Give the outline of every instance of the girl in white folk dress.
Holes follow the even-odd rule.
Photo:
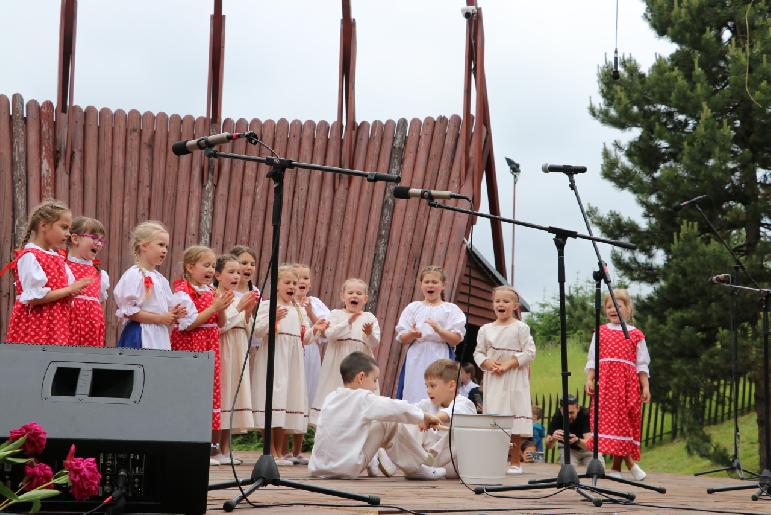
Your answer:
[[[278,305],[276,315],[276,328],[273,393],[272,402],[272,425],[271,452],[278,465],[294,465],[291,461],[283,459],[281,453],[285,432],[304,434],[307,428],[308,397],[305,382],[303,347],[317,339],[326,328],[327,324],[325,320],[320,320],[315,324],[311,324],[305,312],[295,301],[298,278],[292,266],[284,265],[279,267],[277,288],[278,294]],[[267,299],[261,302],[256,316],[255,333],[263,342],[256,352],[255,372],[260,377],[265,377],[267,366],[269,319],[269,303]],[[265,429],[265,404],[266,392],[264,380],[253,386],[254,398],[255,426],[259,429]]]
[[[343,386],[340,365],[344,358],[354,352],[359,351],[374,357],[373,351],[380,343],[380,330],[377,318],[371,313],[363,311],[368,299],[368,285],[361,279],[349,278],[342,285],[340,297],[344,305],[344,309],[335,309],[328,316],[329,326],[325,332],[327,343],[322,363],[318,388],[310,410],[310,424],[315,427],[325,399],[328,394]],[[379,396],[379,386],[375,392]]]
[[[414,403],[426,398],[426,388],[424,380],[424,372],[427,366],[438,359],[448,358],[454,360],[454,349],[462,340],[465,334],[466,317],[458,306],[443,300],[443,294],[446,283],[446,275],[442,268],[435,266],[428,266],[423,268],[419,276],[419,283],[424,300],[411,302],[401,313],[396,329],[396,339],[403,346],[408,347],[399,378],[396,397]]]
[[[225,311],[226,323],[220,330],[221,406],[221,416],[219,446],[220,454],[214,458],[221,464],[230,464],[230,434],[232,430],[241,431],[254,428],[254,417],[252,412],[251,385],[248,371],[242,372],[243,361],[249,348],[247,329],[258,300],[258,293],[251,291],[237,292],[241,277],[241,265],[236,257],[231,254],[225,254],[217,259],[215,266],[215,284],[220,292],[232,291],[235,299]],[[232,461],[237,465],[242,461],[234,456]]]
[[[116,347],[171,350],[170,335],[172,325],[188,314],[181,299],[173,294],[168,281],[157,269],[164,261],[169,249],[169,233],[161,223],[156,221],[147,221],[135,226],[131,236],[131,247],[136,263],[123,274],[113,290],[114,299],[117,307],[116,316],[127,321]]]
[[[536,348],[528,326],[514,316],[519,306],[519,296],[514,288],[507,286],[499,286],[493,290],[493,304],[496,320],[481,327],[478,333],[477,344],[474,354],[474,360],[484,372],[484,392],[483,413],[514,416],[511,432],[513,445],[510,454],[510,467],[507,474],[522,474],[519,449],[522,436],[532,437],[532,418],[529,377],[529,365],[535,358]]]
[[[330,312],[329,308],[318,298],[309,295],[312,285],[312,273],[309,265],[296,263],[293,267],[298,276],[296,303],[304,309],[311,323],[314,324],[319,320],[326,318]],[[316,395],[321,367],[321,346],[326,343],[326,339],[322,337],[304,347],[304,365],[307,395],[309,408]],[[295,433],[292,436],[292,453],[289,452],[288,442],[285,438],[285,444],[282,451],[284,458],[296,464],[304,465],[308,464],[309,459],[302,454],[302,446],[305,434]]]

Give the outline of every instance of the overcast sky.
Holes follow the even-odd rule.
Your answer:
[[[487,79],[502,214],[512,215],[512,180],[503,157],[520,162],[522,171],[518,184],[516,218],[525,221],[586,231],[565,175],[540,173],[543,162],[587,165],[589,172],[576,177],[584,203],[598,206],[603,213],[614,208],[635,217],[641,212],[631,196],[600,178],[601,145],[629,136],[602,126],[588,115],[589,100],[598,101],[597,68],[614,52],[615,0],[544,0],[536,1],[480,0],[485,22]],[[79,0],[74,102],[79,105],[205,115],[210,0],[106,2],[95,0]],[[337,0],[285,0],[273,2],[225,0],[226,32],[223,114],[227,117],[332,120],[336,117],[340,6]],[[356,113],[358,121],[449,115],[462,112],[465,22],[460,13],[464,0],[376,1],[351,0],[357,27]],[[0,94],[21,93],[25,99],[54,100],[57,68],[59,1],[27,0],[3,3],[0,42],[5,49]],[[556,253],[549,234],[519,227],[516,239],[516,285],[532,305],[556,293]],[[632,55],[647,69],[657,54],[669,54],[672,45],[657,38],[642,18],[644,7],[640,0],[622,0],[619,7],[619,52]],[[596,263],[590,242],[570,240],[565,248],[568,282],[589,279]],[[474,242],[493,263],[489,224],[479,222]],[[511,264],[511,227],[505,227],[507,267]],[[610,248],[601,244],[600,251],[609,260]]]

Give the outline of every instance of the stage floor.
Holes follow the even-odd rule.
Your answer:
[[[361,494],[380,496],[383,507],[362,506],[357,508],[348,507],[353,501],[281,487],[270,487],[257,490],[250,498],[254,503],[262,505],[303,502],[331,504],[327,507],[302,506],[270,507],[258,509],[245,505],[238,508],[238,513],[285,513],[290,514],[309,513],[313,511],[356,514],[399,513],[397,509],[384,506],[396,506],[423,513],[478,513],[507,512],[548,514],[603,513],[676,513],[687,510],[692,513],[740,513],[771,514],[771,500],[752,501],[750,497],[756,490],[733,491],[708,495],[705,489],[713,487],[749,484],[745,482],[721,477],[696,477],[650,472],[644,483],[666,487],[666,495],[601,479],[599,486],[636,493],[636,505],[604,504],[600,509],[583,500],[575,491],[567,490],[546,498],[536,498],[555,493],[556,489],[509,492],[495,495],[509,495],[534,499],[504,499],[471,493],[457,480],[425,481],[409,481],[402,478],[361,478],[357,480],[324,480],[310,478],[306,466],[279,467],[283,479],[301,481],[309,484]],[[558,465],[540,464],[528,464],[522,476],[507,479],[505,484],[525,484],[529,479],[552,477],[559,471]],[[222,503],[238,494],[238,489],[208,492],[208,512],[223,512]],[[210,483],[233,480],[229,465],[210,468]],[[248,478],[257,453],[239,453],[247,462],[237,467],[239,478]]]

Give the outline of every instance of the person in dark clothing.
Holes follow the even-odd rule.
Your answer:
[[[578,465],[587,465],[592,458],[592,452],[587,449],[586,442],[591,436],[589,412],[586,408],[579,406],[576,396],[569,395],[567,399],[568,403],[568,413],[570,433],[569,437],[571,457],[571,463]],[[563,431],[563,422],[562,403],[560,407],[554,414],[549,423],[547,435],[545,439],[547,448],[552,448],[556,442],[558,446],[558,462],[562,464],[564,460]]]

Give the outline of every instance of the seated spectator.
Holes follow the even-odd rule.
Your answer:
[[[592,451],[587,449],[586,442],[591,436],[589,413],[587,409],[578,405],[576,396],[568,395],[567,400],[568,404],[570,460],[573,464],[587,465],[592,458]],[[561,402],[560,407],[549,422],[548,433],[545,439],[546,448],[552,448],[558,442],[558,463],[564,463],[563,430],[563,416]]]
[[[543,453],[543,442],[545,435],[545,430],[540,420],[541,420],[543,411],[541,407],[534,404],[532,408],[533,418],[533,437],[525,440],[523,440],[521,448],[523,461],[527,462],[542,461]],[[542,459],[535,459],[539,457]]]
[[[476,373],[476,366],[472,363],[466,362],[461,365],[460,378],[460,383],[458,390],[459,395],[465,397],[469,397],[471,390],[480,386],[472,380]]]

